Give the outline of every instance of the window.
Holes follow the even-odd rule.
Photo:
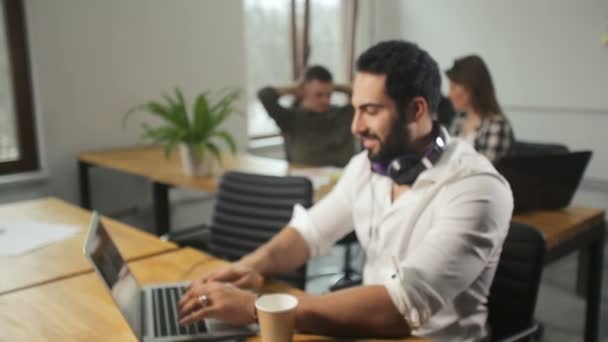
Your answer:
[[[310,14],[309,25],[310,53],[308,65],[314,65],[319,64],[324,66],[332,72],[333,76],[336,81],[345,81],[343,62],[343,56],[341,52],[343,45],[342,41],[343,33],[341,0],[310,0]]]
[[[268,85],[288,84],[292,81],[290,29],[291,31],[291,0],[244,0],[247,75],[247,84],[246,88],[247,102],[248,128],[249,136],[259,136],[279,133],[279,129],[268,115],[257,98],[257,91],[262,87]]]
[[[335,83],[344,83],[348,81],[344,64],[345,59],[343,39],[344,35],[343,28],[344,14],[343,7],[344,5],[342,0],[310,0],[310,20],[309,25],[310,53],[308,65],[322,65],[331,71]],[[332,95],[331,103],[342,105],[349,100],[345,94],[337,93]]]
[[[247,98],[248,132],[250,137],[256,137],[276,134],[280,131],[260,103],[256,94],[261,87],[269,85],[287,85],[293,83],[292,28],[292,6],[296,6],[296,24],[299,28],[304,21],[305,11],[300,9],[307,3],[309,8],[308,34],[310,53],[307,65],[320,64],[326,67],[332,72],[335,82],[346,82],[343,51],[343,0],[245,0],[244,5],[247,72]],[[342,103],[347,99],[336,96],[331,102]],[[282,104],[288,106],[294,99],[282,98]]]
[[[23,1],[17,0],[4,0],[0,9],[0,129],[0,175],[36,170],[38,166],[38,157],[36,146],[29,66],[23,5]]]

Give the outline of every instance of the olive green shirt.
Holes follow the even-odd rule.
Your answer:
[[[259,99],[268,113],[275,121],[281,130],[285,145],[288,161],[299,164],[319,166],[345,166],[356,151],[353,137],[350,131],[350,127],[353,116],[353,107],[349,105],[340,107],[332,106],[325,112],[316,112],[300,107],[284,107],[279,104],[279,94],[273,87],[265,87],[258,92]]]

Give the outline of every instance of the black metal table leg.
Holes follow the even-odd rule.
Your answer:
[[[585,342],[598,342],[601,298],[603,251],[605,240],[605,221],[598,226],[599,232],[598,236],[589,244],[589,257],[587,261],[588,267],[586,289],[586,310],[585,333]]]
[[[79,173],[80,195],[81,207],[90,210],[91,208],[90,187],[89,176],[89,172],[91,165],[85,162],[78,160]]]
[[[578,254],[577,278],[576,285],[576,293],[579,297],[584,298],[586,297],[586,293],[588,280],[590,253],[588,249],[581,249]]]
[[[156,235],[163,235],[169,232],[170,225],[169,206],[169,201],[168,194],[169,186],[163,183],[153,182],[153,198],[154,208],[153,206],[155,221],[155,231]]]
[[[352,275],[353,271],[351,267],[351,247],[352,247],[350,243],[346,243],[344,247],[345,247],[344,266],[344,277],[348,279],[350,279]]]

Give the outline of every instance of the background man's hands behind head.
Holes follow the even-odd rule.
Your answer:
[[[297,102],[301,102],[305,96],[305,84],[302,78],[301,80],[294,81],[296,82],[292,85],[293,89],[292,95],[293,94],[294,95],[296,103]]]

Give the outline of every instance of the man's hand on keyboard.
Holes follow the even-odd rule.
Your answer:
[[[256,321],[255,312],[255,306],[256,294],[252,292],[240,289],[230,284],[211,281],[204,283],[193,283],[187,291],[182,297],[179,304],[180,324],[186,325],[208,318],[218,319],[234,325],[247,325]]]
[[[192,282],[190,288],[209,282],[226,282],[240,288],[256,290],[260,289],[264,283],[264,279],[262,275],[251,267],[237,263],[233,263],[221,269],[208,274]]]

